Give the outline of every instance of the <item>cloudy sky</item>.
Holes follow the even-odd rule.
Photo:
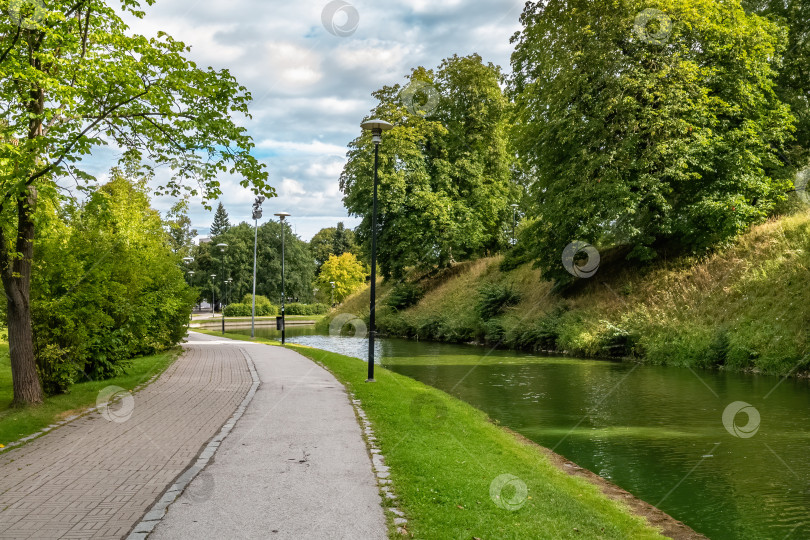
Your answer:
[[[161,29],[192,47],[191,58],[200,65],[227,69],[253,94],[252,119],[245,124],[257,145],[256,155],[267,167],[279,197],[265,201],[265,220],[282,210],[292,213],[291,223],[298,234],[307,241],[322,227],[334,226],[339,220],[354,228],[359,220],[347,217],[337,180],[345,162],[346,145],[360,133],[359,123],[374,104],[370,93],[384,85],[401,83],[414,66],[436,67],[444,57],[476,53],[508,70],[510,36],[518,29],[523,0],[333,0],[262,1],[258,0],[157,0],[143,20],[131,20],[132,31],[149,36]],[[223,201],[233,223],[250,219],[253,195],[228,178],[224,178]],[[191,210],[193,225],[204,235],[214,216],[196,203]],[[153,203],[159,210],[166,211],[173,201],[157,199]]]

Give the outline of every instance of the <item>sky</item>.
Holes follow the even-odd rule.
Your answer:
[[[524,0],[352,0],[295,0],[291,1],[229,0],[157,0],[142,19],[127,19],[133,32],[152,37],[161,29],[192,48],[188,56],[200,66],[227,69],[253,94],[252,119],[238,119],[256,142],[255,156],[266,166],[278,196],[265,201],[263,222],[281,210],[291,213],[290,223],[298,236],[307,241],[318,231],[342,221],[349,227],[355,227],[360,219],[346,215],[338,180],[346,158],[347,144],[360,134],[360,122],[375,104],[370,94],[385,85],[402,84],[414,66],[437,67],[444,57],[476,53],[509,71],[510,37],[517,31]],[[232,222],[250,221],[254,193],[239,186],[236,179],[223,175],[223,202]],[[195,202],[190,210],[193,227],[205,235],[214,215]],[[113,166],[116,158],[109,149],[94,154],[100,168]],[[175,201],[168,198],[154,198],[153,206],[164,213]]]

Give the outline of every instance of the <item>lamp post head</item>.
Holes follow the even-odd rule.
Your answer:
[[[290,217],[288,216],[292,215],[286,212],[279,212],[274,214],[274,215],[280,218],[280,221],[284,221],[286,217]]]
[[[371,119],[361,124],[361,128],[365,130],[370,130],[372,133],[372,142],[376,145],[380,144],[382,139],[382,132],[392,129],[393,125],[381,119]]]
[[[514,203],[510,205],[511,207],[515,209],[518,208],[519,205],[516,203]]]
[[[220,250],[220,251],[224,253],[225,249],[229,246],[228,245],[224,243],[220,243],[216,245]]]
[[[216,274],[211,274],[211,276],[209,276],[213,279],[216,278]]]
[[[193,271],[189,271],[188,274],[192,276],[196,273]]]
[[[330,281],[330,283],[333,288],[335,287],[335,283],[334,281]]]
[[[182,260],[187,263],[193,262],[194,260],[194,258],[189,256],[190,257],[184,257]]]

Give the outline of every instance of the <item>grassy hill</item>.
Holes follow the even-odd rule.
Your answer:
[[[595,276],[564,292],[558,292],[529,263],[510,271],[500,271],[501,256],[467,262],[430,274],[411,274],[404,283],[384,283],[378,290],[378,330],[386,335],[454,342],[474,342],[533,351],[551,351],[587,357],[627,358],[655,364],[719,368],[779,374],[806,375],[810,372],[810,331],[810,212],[804,212],[757,226],[726,249],[710,256],[663,260],[645,268],[619,263],[603,266]],[[351,296],[338,311],[368,317],[368,289]]]

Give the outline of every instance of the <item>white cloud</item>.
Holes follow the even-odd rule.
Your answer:
[[[300,0],[292,2],[270,2],[259,0],[159,0],[152,6],[144,6],[145,20],[128,20],[133,31],[151,37],[161,29],[192,47],[190,57],[200,66],[227,70],[253,94],[252,119],[235,119],[247,129],[257,143],[256,155],[267,165],[271,183],[280,195],[265,202],[265,217],[280,209],[291,212],[294,229],[307,240],[322,227],[333,226],[340,220],[353,227],[360,221],[346,216],[337,182],[345,160],[346,144],[360,134],[359,121],[375,105],[371,93],[384,85],[401,84],[414,66],[436,67],[444,57],[476,53],[508,70],[511,35],[518,29],[523,0],[442,0],[400,0],[393,2],[350,0],[361,18],[355,34],[342,38],[330,34],[321,24],[321,12],[329,0]],[[254,194],[238,185],[238,178],[222,177],[222,200],[233,222],[249,219]],[[100,174],[114,164],[109,149],[94,153],[91,169]],[[197,205],[191,209],[193,224],[204,232],[214,216]],[[155,200],[155,208],[168,209],[173,200]]]

